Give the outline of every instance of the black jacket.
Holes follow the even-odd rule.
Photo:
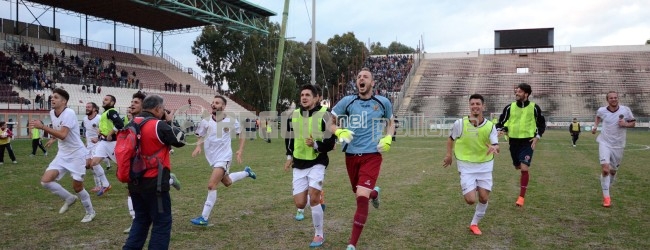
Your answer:
[[[313,165],[321,164],[327,167],[329,163],[329,157],[326,153],[334,149],[336,138],[327,128],[329,122],[330,114],[330,110],[328,110],[327,115],[325,115],[321,121],[323,136],[324,139],[321,141],[314,141],[317,146],[316,150],[319,154],[316,159],[312,160],[308,160],[293,158],[293,168],[301,169],[305,169],[315,166]],[[288,119],[287,131],[289,135],[285,140],[286,151],[286,155],[292,155],[294,150],[294,142],[293,135],[292,120],[290,116]],[[309,118],[314,114],[312,113],[319,111],[321,108],[320,104],[313,109],[308,111]],[[301,107],[300,110],[301,114],[306,110]]]

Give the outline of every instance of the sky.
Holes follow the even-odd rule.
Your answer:
[[[575,0],[538,0],[534,1],[512,0],[400,0],[317,0],[316,5],[316,40],[325,43],[333,36],[351,32],[362,42],[378,42],[387,47],[393,40],[414,48],[422,41],[426,53],[469,51],[494,48],[494,30],[534,28],[554,28],[554,46],[587,46],[640,45],[650,38],[650,0]],[[286,35],[296,41],[307,42],[311,37],[312,0],[292,0],[290,4]],[[191,45],[200,32],[164,36],[164,52],[182,63],[184,67],[191,67],[198,71],[195,57],[191,52]],[[86,37],[84,23],[80,18],[57,13],[56,23],[62,35],[73,37]],[[88,40],[113,43],[113,25],[98,22],[88,24]],[[117,26],[117,45],[132,47],[138,46],[136,29]],[[248,0],[249,3],[259,5],[277,14],[270,21],[280,23],[284,4],[283,0]],[[15,1],[10,8],[9,1],[1,0],[0,5],[0,17],[7,19],[15,19]],[[152,33],[142,32],[142,50],[152,50]],[[22,22],[31,22],[35,19],[26,9],[21,8],[19,17]],[[52,11],[47,11],[40,20],[43,25],[52,26]],[[38,16],[43,10],[31,9]]]

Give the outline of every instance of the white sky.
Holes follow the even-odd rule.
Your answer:
[[[352,31],[361,42],[378,42],[387,47],[393,40],[414,48],[422,38],[426,52],[475,51],[494,47],[494,30],[555,27],[555,45],[587,46],[630,45],[644,44],[650,37],[650,0],[577,0],[539,0],[535,1],[511,0],[455,0],[319,0],[316,4],[316,39],[323,43],[335,35]],[[311,36],[311,26],[310,21],[312,0],[291,0],[286,37],[295,37],[296,41],[307,42]],[[189,49],[199,32],[169,36],[164,37],[164,52],[179,61],[186,67],[198,68],[195,63],[196,59]],[[57,14],[56,23],[62,35],[74,37],[85,37],[84,22],[78,18]],[[113,43],[113,24],[89,23],[88,40]],[[137,47],[137,32],[130,28],[118,27],[117,45]],[[271,21],[281,22],[284,0],[247,0],[278,14]],[[0,2],[0,17],[15,19],[15,6],[5,0]],[[143,32],[142,39],[142,49],[152,50],[152,34]],[[21,8],[19,17],[22,22],[31,22],[35,19],[26,9]],[[52,11],[47,11],[40,20],[43,25],[52,26]],[[32,9],[36,16],[43,10]]]

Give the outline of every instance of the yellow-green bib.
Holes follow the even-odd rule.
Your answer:
[[[456,139],[454,146],[454,153],[457,159],[467,162],[479,163],[491,161],[495,156],[492,154],[487,155],[488,147],[485,142],[489,142],[489,137],[493,127],[493,123],[487,119],[484,125],[476,128],[470,121],[468,117],[463,117],[463,124],[462,133],[460,137]]]
[[[517,103],[513,102],[510,107],[510,115],[507,122],[504,124],[508,129],[508,136],[511,138],[531,138],[535,136],[536,126],[536,120],[534,112],[535,106],[535,102],[530,102],[529,105],[523,108],[518,107]]]
[[[313,160],[317,158],[319,154],[312,147],[308,147],[305,143],[305,139],[311,137],[314,141],[323,139],[322,124],[321,122],[328,108],[322,106],[319,111],[313,113],[312,116],[306,118],[302,116],[300,109],[296,109],[292,114],[292,126],[294,134],[294,144],[293,157],[298,159],[307,160]]]
[[[32,139],[39,139],[40,137],[40,130],[36,128],[33,128],[31,131],[32,135]]]
[[[110,108],[110,109],[104,111],[101,116],[100,118],[99,127],[99,133],[105,136],[109,134],[113,129],[114,125],[112,121],[108,117],[108,112],[111,110],[115,110],[114,108]]]

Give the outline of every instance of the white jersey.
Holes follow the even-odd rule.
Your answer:
[[[619,126],[618,123],[621,118],[628,122],[635,121],[634,116],[628,106],[619,105],[618,109],[612,112],[605,107],[600,107],[597,111],[597,117],[599,117],[601,121],[602,127],[601,133],[598,135],[597,140],[598,143],[604,143],[611,148],[624,148],[626,144],[626,133],[627,129]]]
[[[479,173],[492,172],[493,168],[494,160],[478,163],[462,161],[463,160],[457,160],[457,165],[459,173]],[[459,138],[462,134],[463,130],[463,119],[459,119],[454,122],[450,133],[450,137],[455,140]],[[493,125],[489,138],[491,144],[498,144],[498,133],[496,129]],[[487,123],[488,119],[484,119],[484,121],[477,127],[482,127]]]
[[[73,110],[69,108],[65,108],[63,112],[57,117],[54,109],[50,111],[50,115],[52,123],[53,130],[60,130],[64,127],[66,127],[70,130],[64,140],[58,139],[58,152],[56,157],[62,157],[66,158],[75,157],[85,157],[87,153],[86,149],[81,139],[80,134],[80,128],[79,124],[77,120],[76,114]]]
[[[212,166],[218,162],[231,161],[232,157],[231,137],[241,132],[239,121],[236,119],[232,119],[229,117],[225,117],[222,121],[216,122],[211,116],[210,118],[202,120],[195,132],[197,136],[204,138],[204,151],[209,164]],[[232,134],[233,128],[236,134]]]
[[[98,113],[94,118],[89,120],[87,115],[85,116],[83,120],[83,124],[85,129],[85,136],[88,142],[89,140],[90,142],[90,138],[98,138],[99,134],[99,126],[100,116]]]

